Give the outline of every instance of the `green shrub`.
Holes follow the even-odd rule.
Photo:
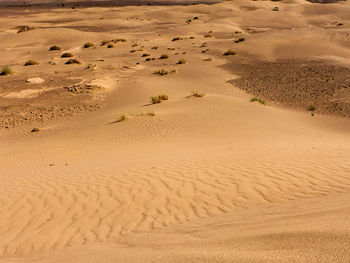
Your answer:
[[[10,67],[6,66],[5,65],[2,69],[2,72],[1,70],[0,75],[10,75],[14,74],[14,72]]]
[[[258,102],[263,105],[267,104],[266,103],[263,99],[255,97],[254,97],[249,101],[254,102]]]

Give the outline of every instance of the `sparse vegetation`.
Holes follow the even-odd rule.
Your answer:
[[[176,69],[174,69],[170,71],[169,71],[165,69],[160,69],[162,70],[158,70],[154,71],[153,75],[154,74],[156,74],[162,76],[170,74],[172,74],[176,73]]]
[[[184,59],[180,59],[177,63],[178,64],[185,64],[188,62]]]
[[[116,118],[116,122],[120,122],[124,121],[128,119],[128,116],[126,114],[122,114],[120,115]]]
[[[205,96],[205,93],[204,92],[194,91],[195,92],[191,92],[193,93],[187,97],[189,98],[193,98],[191,97],[200,98]]]
[[[212,58],[207,58],[205,59],[203,60],[205,61],[212,61]]]
[[[38,128],[33,128],[31,131],[32,133],[39,132],[41,130]]]
[[[208,33],[204,35],[205,38],[209,38],[213,36],[209,33]]]
[[[160,59],[167,59],[170,57],[166,54],[162,54],[159,58]]]
[[[316,110],[316,106],[314,105],[310,105],[307,109],[310,111],[315,111]]]
[[[96,67],[96,64],[88,64],[86,67],[86,69],[91,70],[93,71]]]
[[[1,75],[10,75],[14,74],[14,72],[10,67],[6,66],[4,66],[1,71],[0,74]]]
[[[171,40],[174,41],[183,40],[183,38],[179,37],[175,37]]]
[[[159,49],[159,47],[155,46],[154,46],[150,49],[155,50]]]
[[[61,47],[56,45],[54,45],[50,47],[49,51],[54,51],[61,50]]]
[[[112,44],[108,44],[107,48],[113,48],[116,47]]]
[[[144,53],[144,55],[143,53],[141,57],[147,57],[151,55],[148,53]]]
[[[237,39],[233,42],[238,43],[245,41],[245,38],[241,37],[242,38]]]
[[[75,56],[71,53],[67,52],[65,54],[64,52],[61,56],[61,58],[66,58]]]
[[[38,62],[34,60],[29,60],[23,65],[26,66],[39,65],[39,62]]]
[[[70,59],[64,64],[79,64],[80,66],[81,62],[79,60],[75,59]]]
[[[155,60],[155,58],[146,58],[145,61],[148,61]]]
[[[257,102],[263,105],[267,104],[266,103],[263,99],[256,97],[254,97],[249,101],[253,102]]]
[[[89,48],[94,46],[95,45],[91,42],[88,42],[84,44],[83,47],[84,48]]]
[[[151,98],[151,102],[152,104],[156,104],[160,103],[164,100],[168,100],[168,95],[162,94],[163,95],[153,96]]]
[[[222,54],[225,56],[236,55],[237,53],[237,52],[230,49],[226,51]]]
[[[17,28],[20,30],[16,33],[21,33],[33,30],[37,29],[35,27],[27,26],[18,26]]]

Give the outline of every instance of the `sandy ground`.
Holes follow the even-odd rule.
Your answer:
[[[238,0],[211,5],[70,8],[44,9],[26,8],[0,9],[0,66],[7,65],[15,72],[0,77],[0,262],[350,262],[350,122],[349,117],[350,3],[314,4],[301,0],[275,2]],[[158,104],[150,104],[150,96],[168,95],[168,99]],[[71,58],[60,58],[67,51],[82,64],[64,64]],[[34,29],[20,33],[18,26],[25,25]],[[265,100],[265,104],[249,101],[255,96]],[[29,60],[36,60],[39,65],[23,66]],[[62,50],[48,51],[51,45],[59,45]],[[222,55],[228,50],[237,51],[235,55]],[[153,74],[159,70],[168,71],[166,75]],[[194,92],[206,95],[202,97],[190,96]],[[94,46],[83,48],[86,42],[92,42]],[[165,53],[169,58],[159,59]]]

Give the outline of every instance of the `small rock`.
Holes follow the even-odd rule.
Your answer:
[[[26,83],[27,81],[27,83],[36,84],[41,84],[45,82],[45,80],[41,78],[37,77],[39,78],[31,78],[27,79]]]

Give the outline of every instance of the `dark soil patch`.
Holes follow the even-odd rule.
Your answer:
[[[236,86],[255,96],[261,97],[267,100],[267,102],[277,102],[290,107],[306,110],[311,105],[315,105],[318,112],[343,116],[350,118],[350,69],[348,68],[334,65],[320,61],[283,60],[275,62],[263,62],[235,65],[230,65],[230,69],[242,77],[231,82]]]

